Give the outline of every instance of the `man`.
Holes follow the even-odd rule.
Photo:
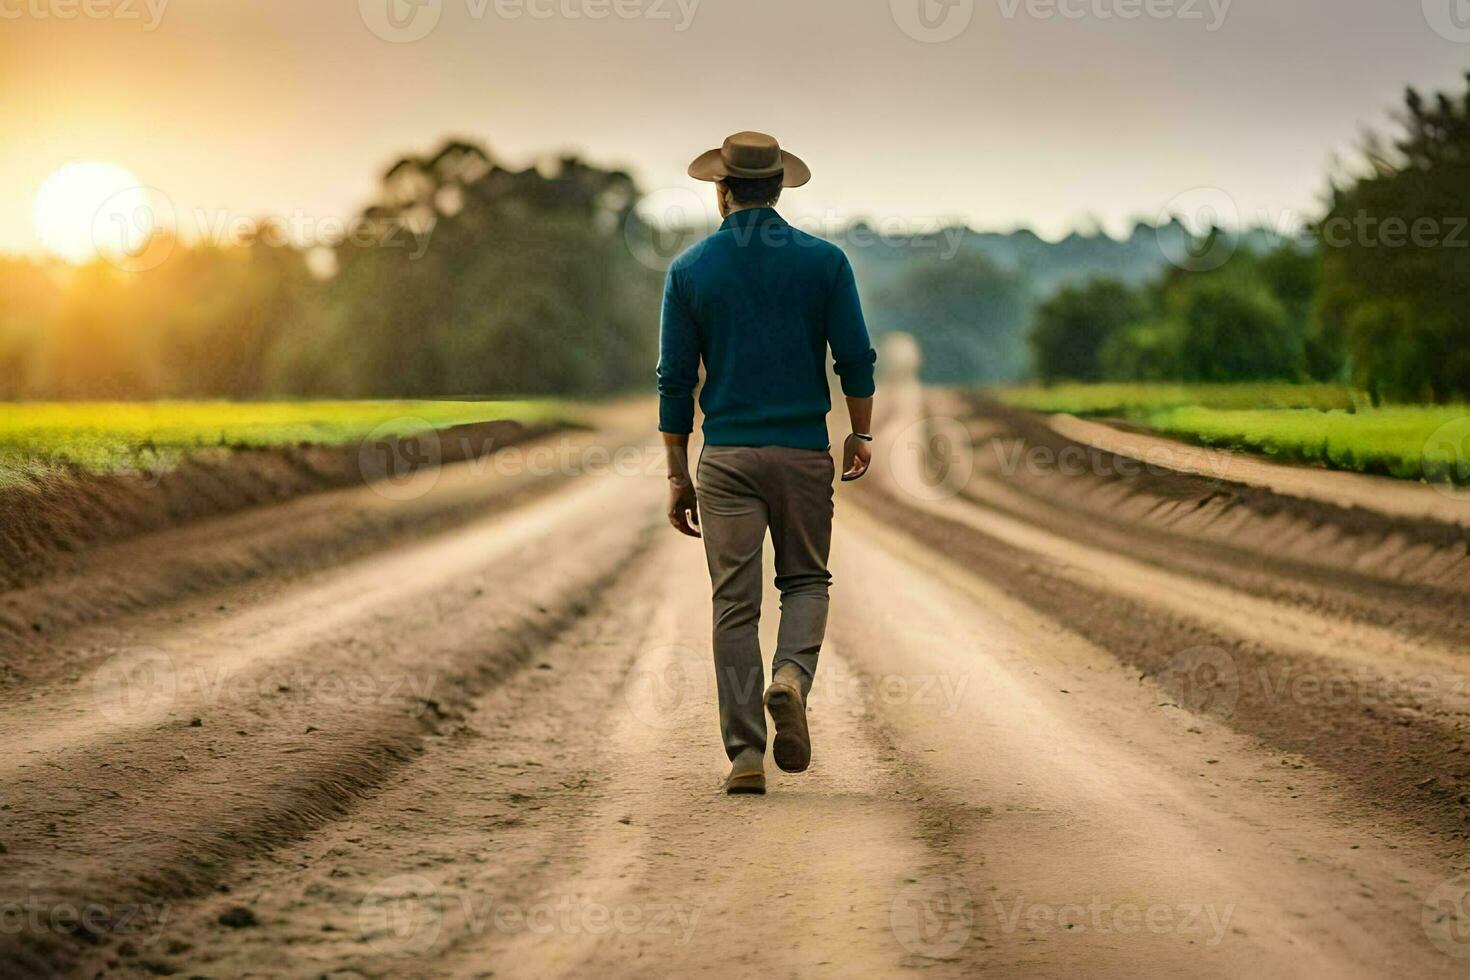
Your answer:
[[[803,186],[810,178],[809,167],[766,134],[742,131],[691,163],[689,176],[715,183],[723,223],[718,231],[680,256],[668,271],[663,304],[659,362],[660,422],[669,468],[671,524],[685,535],[703,538],[713,590],[714,650],[722,735],[732,769],[724,784],[727,793],[765,793],[766,709],[776,725],[773,755],[782,771],[804,772],[812,756],[805,709],[827,621],[834,467],[825,422],[831,407],[824,359],[830,346],[853,428],[843,443],[843,481],[859,479],[870,466],[874,355],[850,265],[840,248],[791,227],[774,209],[783,188]],[[760,698],[764,672],[758,636],[763,545],[768,529],[773,540],[781,617],[770,686]],[[695,485],[687,464],[700,362],[706,370],[701,396],[704,442]]]

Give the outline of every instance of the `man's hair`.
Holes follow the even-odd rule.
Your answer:
[[[773,204],[778,200],[782,190],[783,174],[778,173],[769,177],[753,178],[725,177],[721,182],[728,188],[735,203],[744,206]]]

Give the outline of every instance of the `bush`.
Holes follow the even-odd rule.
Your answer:
[[[1110,279],[1096,279],[1085,285],[1064,288],[1038,309],[1033,327],[1028,338],[1036,371],[1046,384],[1061,380],[1092,381],[1105,377],[1101,351],[1120,330],[1143,317],[1147,310],[1140,296],[1121,282]]]

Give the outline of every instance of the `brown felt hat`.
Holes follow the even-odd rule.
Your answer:
[[[782,187],[798,187],[807,183],[812,175],[808,166],[797,156],[781,149],[774,137],[759,132],[745,131],[728,136],[721,147],[704,152],[689,165],[688,174],[693,178],[706,181],[716,181],[727,177],[744,178],[763,178],[783,174]]]

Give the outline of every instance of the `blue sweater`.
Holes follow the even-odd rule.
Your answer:
[[[661,432],[683,434],[692,432],[699,363],[704,362],[706,377],[700,397],[706,445],[775,446],[822,450],[829,446],[825,420],[831,405],[824,363],[829,345],[844,395],[864,398],[874,394],[873,370],[876,359],[861,310],[852,269],[841,248],[790,226],[773,208],[753,208],[731,214],[717,231],[679,256],[668,271],[663,302],[658,375]]]

